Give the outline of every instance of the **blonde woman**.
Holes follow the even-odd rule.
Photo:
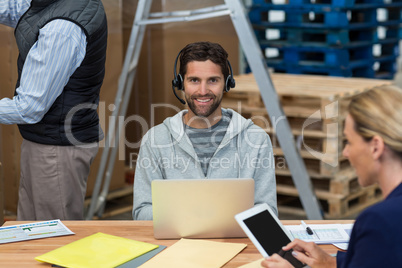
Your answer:
[[[349,113],[345,122],[344,133],[347,139],[347,144],[342,153],[347,157],[357,173],[359,184],[364,187],[378,183],[384,197],[383,201],[367,209],[359,215],[355,222],[347,252],[338,252],[337,256],[333,257],[327,254],[314,243],[307,243],[297,239],[287,245],[284,250],[293,249],[294,256],[301,261],[312,267],[402,267],[402,233],[401,229],[402,219],[402,90],[393,86],[382,86],[357,95],[351,102],[349,106]],[[279,255],[275,254],[262,262],[262,266],[267,268],[280,267],[293,267]]]

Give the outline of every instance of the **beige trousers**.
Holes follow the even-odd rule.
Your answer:
[[[90,166],[98,151],[98,143],[89,144],[84,147],[74,146],[63,146],[45,145],[23,140],[21,148],[21,174],[19,190],[19,200],[18,205],[17,220],[50,220],[54,219],[67,220],[79,220],[84,218],[84,202],[86,191],[87,180],[90,170]]]

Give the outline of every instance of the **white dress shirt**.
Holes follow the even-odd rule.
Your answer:
[[[0,123],[5,124],[33,124],[39,122],[50,108],[56,99],[62,92],[70,77],[80,65],[86,54],[86,37],[84,31],[76,24],[67,20],[57,19],[46,24],[39,32],[38,40],[31,48],[27,56],[23,67],[20,81],[20,85],[16,90],[18,94],[11,99],[7,98],[0,99]],[[16,27],[19,19],[28,10],[31,1],[25,0],[7,1],[9,0],[0,0],[0,23],[12,27]]]

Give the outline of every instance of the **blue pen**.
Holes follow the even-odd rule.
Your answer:
[[[301,222],[304,229],[305,227],[306,232],[310,235],[313,235],[313,233],[312,229],[308,226],[307,225],[303,220]]]

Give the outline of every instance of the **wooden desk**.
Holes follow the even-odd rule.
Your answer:
[[[52,265],[38,262],[34,258],[49,251],[98,232],[101,232],[140,241],[167,246],[174,244],[178,240],[158,240],[154,239],[152,221],[100,221],[62,221],[75,235],[56,237],[4,244],[0,245],[0,267],[50,267]],[[227,263],[224,267],[237,267],[262,258],[258,251],[248,238],[232,238],[230,239],[207,239],[213,241],[239,243],[246,243],[247,247],[239,254]],[[352,223],[354,220],[328,220],[326,221],[305,221],[308,223]],[[324,250],[331,254],[338,250],[332,245],[320,245]],[[3,226],[22,224],[28,222],[16,221],[7,221]],[[300,224],[300,221],[288,221],[281,221],[285,224]]]

